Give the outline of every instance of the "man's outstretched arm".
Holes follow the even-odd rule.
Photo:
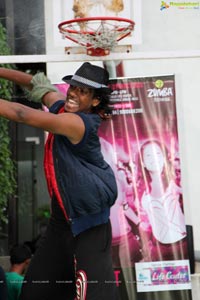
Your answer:
[[[49,108],[52,104],[58,100],[65,99],[65,95],[61,94],[44,74],[45,73],[38,73],[34,75],[28,74],[24,72],[17,70],[10,69],[4,68],[0,68],[0,77],[13,82],[19,85],[25,89],[26,93],[27,99],[34,102],[41,102]]]

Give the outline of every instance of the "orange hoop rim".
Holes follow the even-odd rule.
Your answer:
[[[100,16],[98,17],[91,17],[77,18],[65,21],[58,24],[58,28],[63,37],[68,39],[84,47],[91,52],[92,48],[94,51],[92,55],[101,55],[104,52],[100,51],[101,54],[97,54],[97,49],[102,50],[106,50],[103,55],[107,55],[112,48],[121,40],[130,35],[134,29],[135,23],[133,20],[119,17]],[[96,24],[97,28],[94,28]],[[100,41],[105,41],[105,43]]]
[[[78,34],[82,33],[83,34],[87,34],[94,35],[95,33],[95,31],[91,31],[83,30],[84,31],[72,29],[64,26],[69,25],[75,23],[87,22],[94,21],[114,21],[127,23],[127,27],[129,23],[130,32],[131,31],[134,29],[135,23],[133,20],[119,17],[86,17],[84,18],[77,18],[65,21],[62,22],[58,24],[58,27],[61,33],[67,33]],[[115,30],[119,32],[124,30],[125,26],[122,26],[120,27]],[[118,41],[122,39],[121,37],[120,39],[116,41]],[[127,35],[130,34],[129,32]],[[124,35],[123,39],[125,37]]]

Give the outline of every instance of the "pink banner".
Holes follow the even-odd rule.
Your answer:
[[[111,80],[110,85],[113,90],[111,101],[113,111],[112,119],[107,122],[103,122],[99,132],[101,138],[102,150],[105,158],[112,167],[116,175],[118,187],[118,198],[111,210],[111,219],[113,234],[113,263],[117,274],[116,278],[121,284],[125,284],[128,299],[132,299],[134,292],[131,284],[136,285],[136,279],[134,273],[129,270],[135,267],[136,263],[163,261],[183,260],[188,258],[186,236],[186,229],[184,216],[179,151],[175,97],[175,87],[174,76],[168,76],[141,78],[127,78]],[[168,289],[174,289],[173,283]],[[156,290],[162,290],[161,284]]]

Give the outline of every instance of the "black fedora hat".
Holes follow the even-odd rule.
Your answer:
[[[68,75],[62,78],[63,81],[69,84],[74,86],[91,88],[96,89],[110,89],[107,85],[109,80],[109,74],[107,70],[101,67],[92,64],[88,62],[84,62],[81,66],[75,73],[74,75]]]

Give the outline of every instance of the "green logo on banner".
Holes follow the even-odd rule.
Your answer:
[[[156,80],[155,85],[157,88],[162,88],[164,86],[164,82],[161,80]]]

